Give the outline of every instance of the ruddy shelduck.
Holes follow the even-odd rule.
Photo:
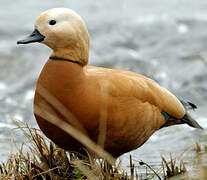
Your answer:
[[[34,108],[43,102],[48,105],[48,109],[53,110],[59,118],[71,125],[70,119],[65,118],[51,102],[41,96],[40,89],[44,88],[73,115],[83,129],[79,128],[95,142],[97,142],[101,130],[99,125],[105,121],[105,139],[103,143],[104,149],[116,157],[139,147],[148,140],[153,133],[161,128],[173,125],[185,123],[196,128],[201,128],[199,124],[187,113],[187,109],[193,109],[197,107],[194,104],[178,100],[175,96],[152,80],[142,75],[127,71],[90,66],[88,66],[89,50],[89,34],[86,25],[80,16],[70,9],[64,8],[54,8],[42,13],[36,21],[33,33],[25,39],[17,42],[19,44],[24,44],[36,42],[40,42],[50,47],[53,51],[41,72],[37,84],[34,101]],[[66,150],[79,151],[83,145],[59,128],[45,119],[34,113],[38,124],[43,133],[58,145]]]

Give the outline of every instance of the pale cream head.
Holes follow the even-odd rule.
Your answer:
[[[76,13],[70,9],[64,8],[55,8],[44,12],[38,18],[35,23],[35,28],[46,38],[40,43],[43,43],[50,47],[53,51],[52,57],[53,56],[64,58],[68,58],[76,61],[80,61],[85,66],[88,62],[89,50],[90,40],[87,28],[84,22],[80,16]]]

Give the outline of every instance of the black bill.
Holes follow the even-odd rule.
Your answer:
[[[17,41],[17,44],[25,44],[37,42],[40,42],[44,40],[45,36],[44,36],[41,34],[40,33],[36,28],[32,33],[32,34],[27,37],[23,40]]]

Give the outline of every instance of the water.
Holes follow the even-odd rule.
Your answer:
[[[46,47],[39,44],[35,44],[24,46],[17,46],[15,42],[33,31],[33,23],[42,11],[46,10],[53,7],[68,7],[78,12],[85,20],[91,36],[91,41],[90,64],[95,65],[129,70],[144,74],[157,81],[179,97],[193,102],[198,105],[199,109],[191,113],[203,127],[207,127],[207,114],[206,109],[207,103],[207,67],[205,61],[206,56],[207,34],[207,2],[203,1],[185,0],[159,0],[155,1],[151,0],[137,0],[125,1],[127,0],[102,1],[82,0],[58,1],[41,0],[29,1],[20,0],[16,1],[9,0],[0,2],[0,15],[1,19],[0,28],[0,117],[0,156],[1,160],[5,160],[11,151],[10,145],[11,133],[14,133],[13,129],[13,120],[17,119],[36,126],[32,111],[32,105],[35,85],[40,71],[51,51]],[[183,125],[167,128],[156,132],[145,145],[131,153],[136,160],[142,159],[147,162],[160,162],[160,153],[174,152],[178,154],[182,152],[195,142],[202,139],[202,132]],[[126,154],[121,158],[125,165],[128,160],[129,154]],[[22,136],[18,133],[15,138],[18,143],[22,142]]]

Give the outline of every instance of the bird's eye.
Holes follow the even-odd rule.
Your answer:
[[[55,25],[56,23],[56,21],[54,20],[50,20],[49,23],[51,25]]]

